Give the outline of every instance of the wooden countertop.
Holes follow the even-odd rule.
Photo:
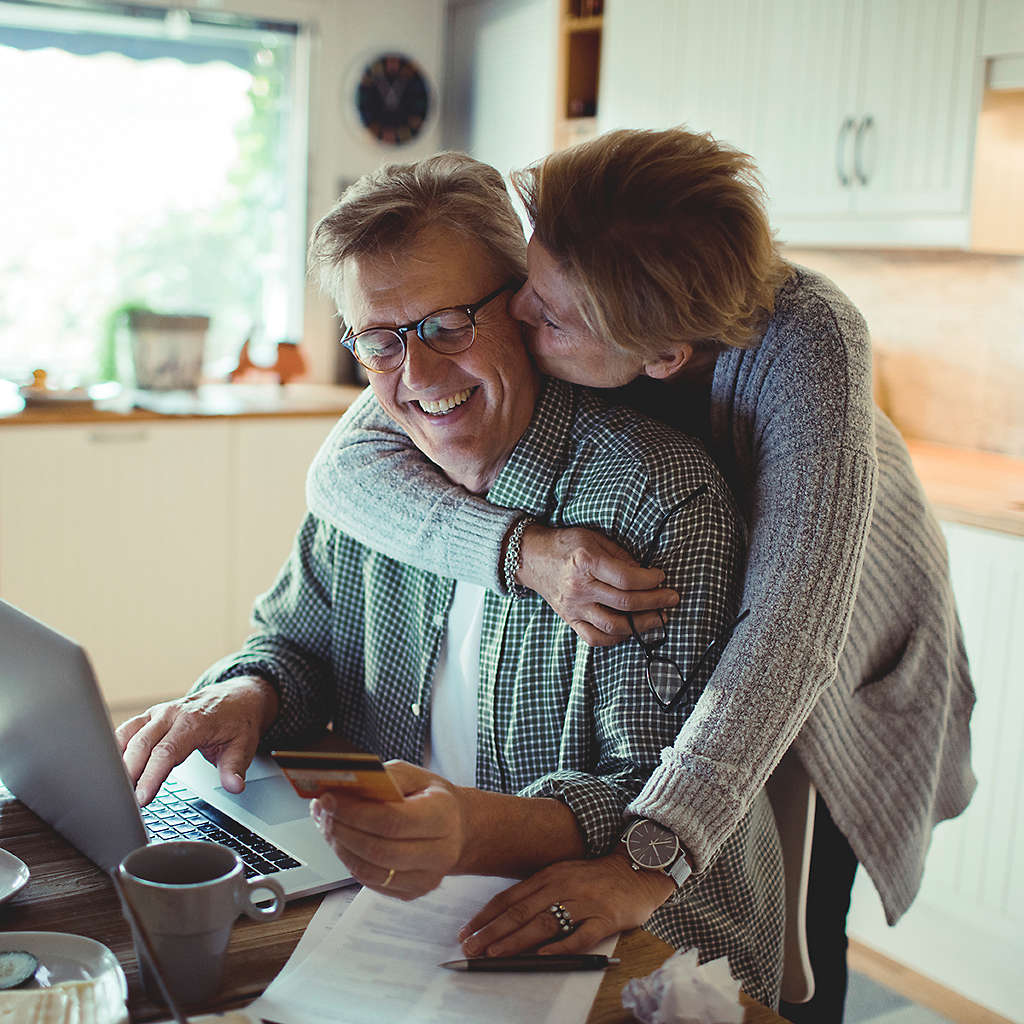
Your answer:
[[[924,485],[927,494],[940,519],[1024,537],[1024,459],[979,450],[963,449],[921,441],[908,440],[908,447],[916,469]]]
[[[282,386],[271,384],[204,384],[194,392],[146,392],[126,390],[112,397],[74,404],[26,404],[13,387],[0,389],[0,427],[36,425],[89,424],[167,419],[239,418],[288,417],[341,415],[361,391],[360,387],[292,383]]]
[[[26,406],[13,386],[0,387],[0,428],[33,425],[88,424],[178,419],[340,416],[362,391],[359,387],[292,383],[284,386],[261,384],[205,384],[194,393],[148,393],[129,391],[89,404]],[[972,449],[961,449],[919,440],[908,440],[908,447],[927,494],[941,519],[1024,537],[1024,459]]]

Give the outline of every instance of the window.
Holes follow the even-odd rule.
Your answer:
[[[301,338],[306,224],[306,46],[297,26],[246,20],[212,11],[120,5],[99,7],[0,2],[0,136],[4,140],[0,171],[0,376],[20,380],[42,367],[60,387],[131,373],[118,311],[133,304],[161,312],[209,315],[206,369],[217,376],[232,368],[245,337],[252,335],[256,346]]]

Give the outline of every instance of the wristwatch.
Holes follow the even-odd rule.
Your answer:
[[[687,859],[685,850],[673,832],[652,820],[641,818],[631,823],[621,837],[634,870],[661,870],[672,878],[678,889],[693,871]]]

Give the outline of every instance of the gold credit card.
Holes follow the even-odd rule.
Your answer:
[[[367,799],[386,801],[400,801],[404,796],[384,765],[377,755],[353,751],[337,752],[298,750],[274,750],[270,755],[283,771],[298,794],[304,798],[310,799],[335,789]]]

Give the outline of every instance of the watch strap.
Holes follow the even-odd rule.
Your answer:
[[[680,845],[679,853],[675,861],[665,869],[667,874],[673,879],[677,887],[681,887],[686,880],[692,873],[692,868],[687,858],[685,849]]]

